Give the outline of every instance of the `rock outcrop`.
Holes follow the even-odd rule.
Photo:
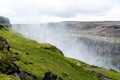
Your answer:
[[[57,79],[57,75],[56,75],[51,72],[46,72],[45,74],[45,78],[44,76],[43,80],[56,80]]]
[[[55,74],[51,72],[46,72],[44,77],[43,80],[57,80],[57,78],[58,76]],[[63,80],[63,78],[61,77],[58,78],[58,80]]]
[[[0,17],[0,29],[5,27],[9,28],[7,27],[11,27],[11,24],[9,19],[5,17],[1,16]]]
[[[15,58],[15,54],[13,57],[13,53],[14,52],[10,51],[10,46],[6,39],[4,37],[0,36],[0,73],[3,73],[9,75],[14,75],[15,77],[20,79],[21,80],[27,80],[25,79],[30,80],[39,80],[36,76],[32,74],[22,70],[23,69],[19,69],[21,68],[16,64],[17,59],[18,60],[20,59],[16,56]],[[18,55],[17,53],[16,55]]]
[[[1,36],[0,37],[0,50],[4,50],[5,49],[9,51],[10,51],[10,46],[6,39]]]

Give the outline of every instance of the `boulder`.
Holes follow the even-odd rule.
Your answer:
[[[43,80],[56,80],[57,79],[57,75],[52,73],[53,72],[46,72],[44,77]]]

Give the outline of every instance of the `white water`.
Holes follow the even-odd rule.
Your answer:
[[[117,69],[113,67],[107,60],[108,59],[105,59],[95,55],[90,55],[94,53],[95,52],[91,50],[90,52],[88,49],[84,44],[79,41],[79,42],[74,38],[70,36],[68,32],[68,28],[66,27],[57,26],[55,27],[51,27],[47,25],[24,25],[20,24],[22,25],[13,25],[13,29],[17,31],[23,35],[24,36],[37,41],[41,43],[41,42],[44,43],[49,43],[56,46],[57,47],[63,52],[65,56],[73,58],[80,60],[81,60],[90,64],[99,66],[101,67],[110,68]]]

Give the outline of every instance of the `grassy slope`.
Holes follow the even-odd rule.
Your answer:
[[[1,30],[0,31],[0,36],[4,36],[7,39],[11,46],[11,50],[15,53],[16,52],[18,52],[20,57],[20,61],[17,62],[18,64],[21,68],[23,70],[38,76],[41,80],[44,76],[44,73],[47,71],[51,71],[59,76],[60,76],[65,80],[99,80],[106,76],[107,77],[112,78],[112,80],[120,80],[120,73],[119,73],[112,71],[107,70],[100,68],[92,67],[89,65],[84,63],[80,63],[83,65],[80,67],[79,68],[76,64],[77,60],[70,59],[65,57],[61,55],[60,54],[60,53],[50,49],[43,49],[46,48],[52,47],[50,45],[46,44],[40,44],[36,42],[22,37],[13,31],[11,30],[7,30],[3,29]],[[12,76],[7,76],[3,74],[0,74],[0,80],[10,80],[10,78],[12,79],[12,80],[15,78],[12,78],[11,77]],[[24,54],[26,53],[29,53],[29,55]],[[29,64],[32,63],[34,64]],[[5,78],[7,79],[4,79]]]

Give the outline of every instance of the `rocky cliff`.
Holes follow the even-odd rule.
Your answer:
[[[0,29],[4,27],[11,27],[11,24],[9,19],[5,17],[1,16],[0,17]]]

